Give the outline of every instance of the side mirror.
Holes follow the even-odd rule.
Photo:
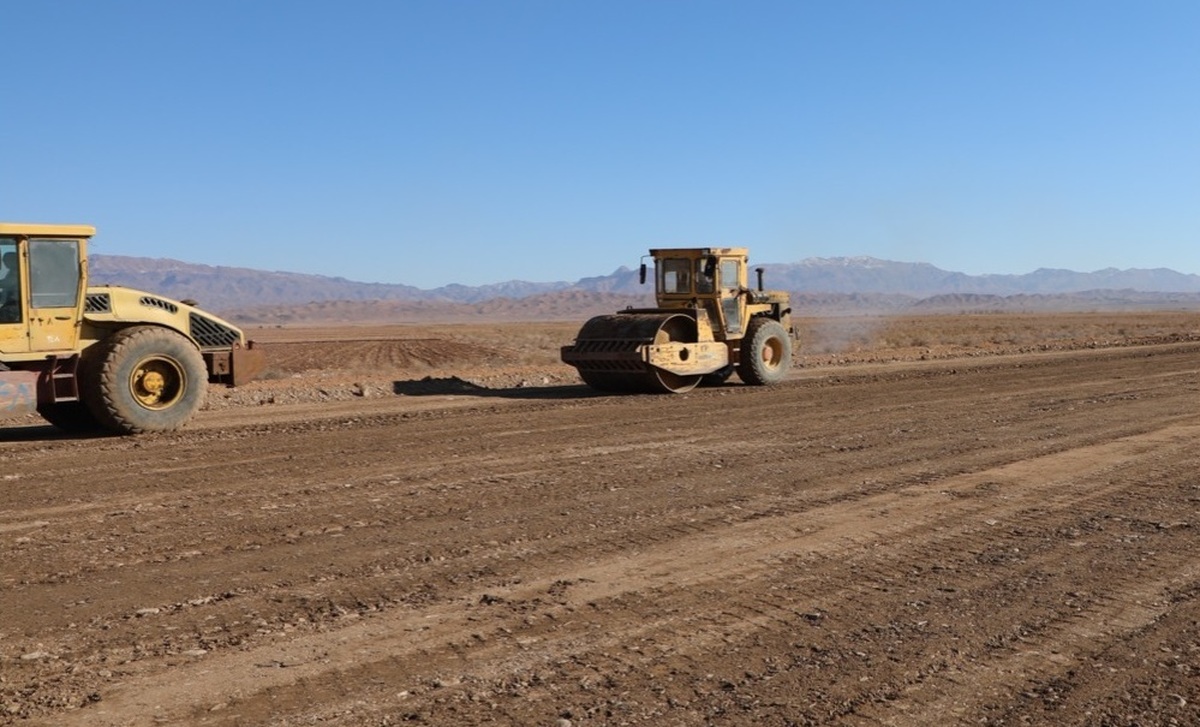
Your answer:
[[[644,285],[646,283],[647,275],[647,266],[644,262],[640,264],[639,275],[639,283]]]

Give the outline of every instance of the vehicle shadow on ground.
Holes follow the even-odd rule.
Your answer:
[[[393,381],[392,389],[394,394],[408,396],[432,396],[459,395],[513,399],[546,400],[588,398],[604,395],[582,384],[546,386],[531,385],[502,388],[492,388],[476,384],[457,377],[426,378],[418,380]]]
[[[80,433],[76,432],[67,432],[48,424],[8,424],[0,423],[0,443],[9,442],[28,442],[47,441],[71,439],[71,440],[104,438],[116,436],[109,432],[101,431]]]

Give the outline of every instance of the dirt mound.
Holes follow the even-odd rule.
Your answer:
[[[513,357],[512,353],[492,346],[435,338],[400,338],[396,339],[371,339],[305,342],[269,342],[262,344],[268,358],[271,375],[276,376],[315,371],[339,370],[360,373],[364,372],[385,375],[391,372],[460,367],[477,367],[510,361]]]
[[[330,326],[266,326],[249,329],[249,334],[265,351],[269,362],[265,380],[237,389],[214,387],[209,397],[209,408],[384,398],[398,394],[451,393],[465,385],[497,390],[578,384],[577,372],[559,360],[560,347],[574,340],[580,321],[528,323],[365,324]],[[794,362],[797,369],[943,359],[989,357],[1040,352],[1189,341],[1200,337],[1194,313],[1181,311],[1148,313],[996,314],[904,316],[837,316],[796,318],[798,341]]]

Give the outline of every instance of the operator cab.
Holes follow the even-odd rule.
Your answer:
[[[82,303],[86,240],[94,234],[94,227],[79,225],[40,225],[0,223],[0,353],[50,352],[73,350],[77,344],[79,311]]]
[[[659,296],[734,295],[746,286],[745,267],[748,252],[743,248],[704,248],[700,249],[668,249],[650,250],[655,261],[656,277],[656,290]],[[644,284],[647,279],[648,265],[643,261],[640,272],[640,281]]]
[[[715,335],[720,339],[740,337],[744,330],[747,277],[748,250],[744,248],[690,248],[686,249],[656,249],[649,251],[655,262],[657,304],[661,308],[694,308],[704,310],[715,325]],[[642,283],[646,282],[647,266],[643,261],[640,278]]]

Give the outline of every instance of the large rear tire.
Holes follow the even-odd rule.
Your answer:
[[[791,365],[792,349],[791,340],[786,330],[780,323],[770,318],[758,317],[751,320],[740,348],[738,374],[742,381],[750,385],[769,385],[778,383],[785,379]]]
[[[175,430],[184,425],[203,404],[207,389],[207,370],[199,350],[184,336],[168,329],[151,326],[137,326],[118,331],[97,345],[101,347],[96,365],[95,384],[86,388],[85,395],[89,408],[104,427],[125,434]]]

